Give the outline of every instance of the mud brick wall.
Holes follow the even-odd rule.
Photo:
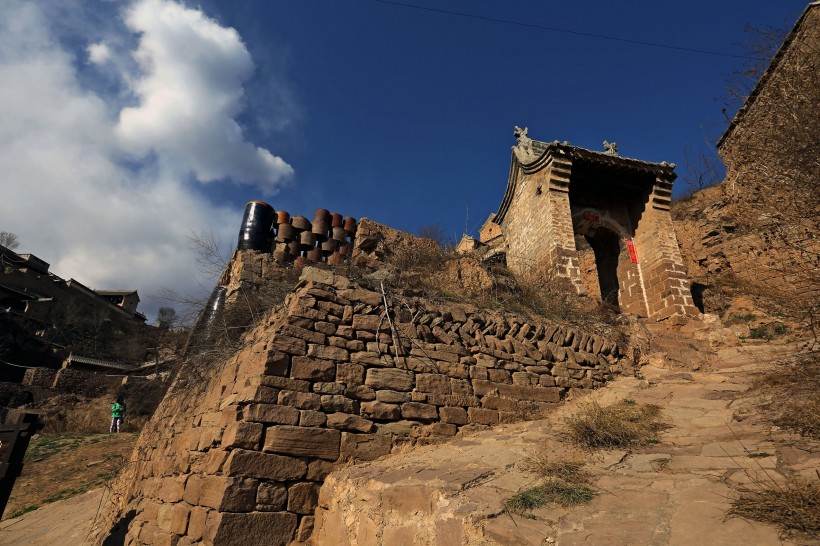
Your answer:
[[[348,460],[371,460],[387,454],[397,445],[430,443],[455,436],[460,429],[517,420],[557,404],[570,389],[600,386],[611,364],[621,356],[618,346],[605,339],[546,322],[489,313],[470,306],[448,304],[446,309],[420,299],[391,297],[365,288],[327,270],[306,268],[295,290],[284,304],[245,337],[245,346],[230,358],[201,372],[211,377],[204,388],[197,388],[194,374],[182,372],[141,436],[131,468],[116,486],[124,495],[116,513],[135,511],[125,544],[286,544],[310,536],[320,485],[336,463]]]

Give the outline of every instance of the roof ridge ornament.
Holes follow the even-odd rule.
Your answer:
[[[517,139],[517,145],[512,147],[513,150],[520,163],[530,163],[538,158],[533,148],[532,139],[528,137],[528,127],[522,128],[515,126],[514,129],[514,134]]]
[[[604,150],[604,154],[617,157],[619,156],[618,147],[616,142],[611,143],[605,140],[603,142]]]

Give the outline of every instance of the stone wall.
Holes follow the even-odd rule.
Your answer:
[[[109,394],[115,394],[123,382],[123,376],[119,375],[108,375],[87,371],[64,368],[57,371],[52,387],[54,389],[90,397],[94,397]]]
[[[25,371],[23,379],[21,383],[28,386],[37,386],[46,388],[50,388],[53,386],[58,370],[47,368],[30,368]]]
[[[121,502],[109,510],[109,524],[133,509],[126,544],[285,544],[310,536],[320,484],[337,463],[348,460],[371,460],[389,453],[395,446],[431,443],[453,437],[461,429],[517,420],[553,407],[572,389],[597,387],[621,354],[617,345],[606,339],[544,321],[487,312],[468,305],[439,305],[415,298],[383,295],[326,270],[306,268],[293,294],[246,336],[240,350],[223,361],[192,363],[180,374],[140,438],[129,469],[114,488]]]

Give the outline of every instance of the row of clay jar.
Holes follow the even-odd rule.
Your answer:
[[[317,209],[312,222],[302,216],[291,217],[287,211],[276,211],[269,204],[259,201],[252,201],[246,204],[237,246],[241,250],[255,250],[265,252],[273,252],[274,258],[282,264],[293,261],[300,265],[306,262],[315,262],[326,261],[331,264],[340,263],[350,255],[357,224],[354,218],[331,212],[325,209]]]

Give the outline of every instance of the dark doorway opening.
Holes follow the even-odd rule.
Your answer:
[[[620,240],[617,234],[605,228],[598,228],[585,235],[585,238],[593,250],[594,254],[601,297],[603,302],[614,307],[616,311],[619,310],[618,294],[619,290],[618,267],[620,252]]]
[[[698,308],[701,313],[705,313],[704,297],[704,293],[707,288],[707,286],[701,283],[696,282],[692,282],[691,287],[691,294],[693,299],[694,305]]]

